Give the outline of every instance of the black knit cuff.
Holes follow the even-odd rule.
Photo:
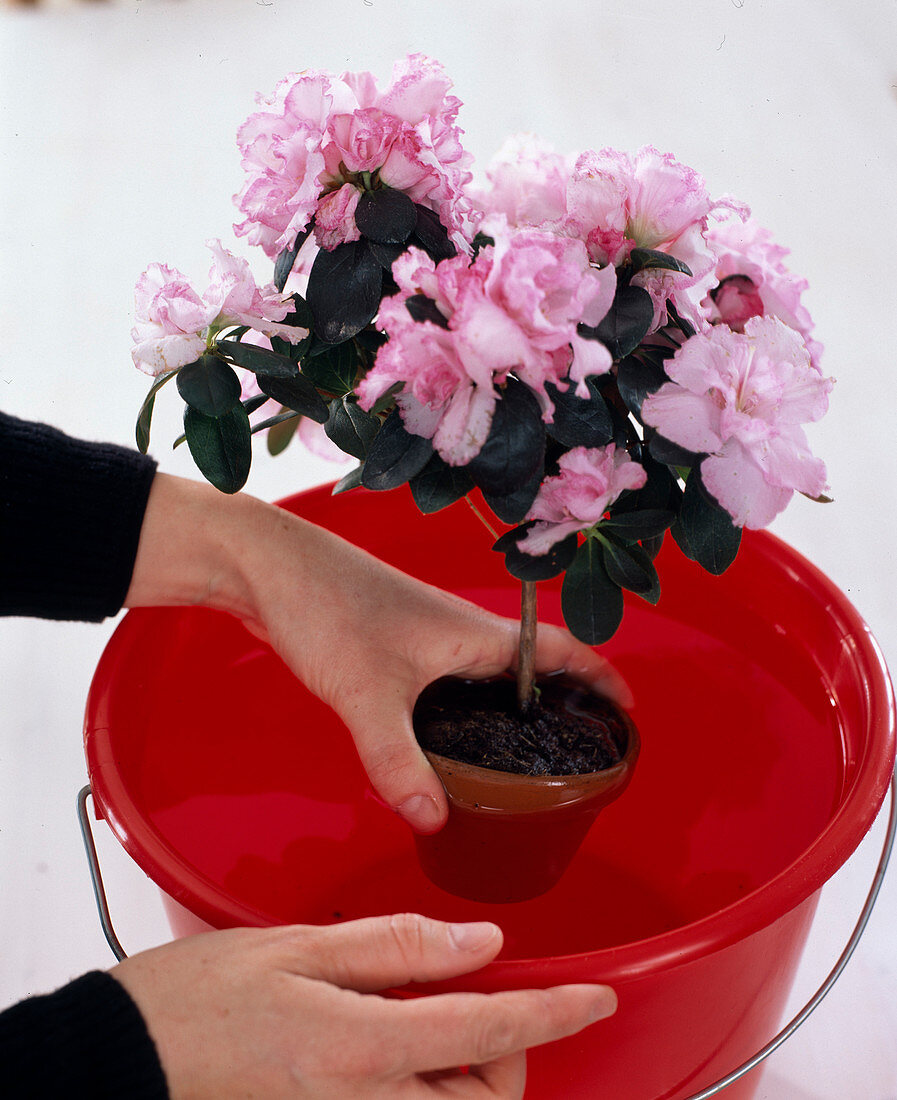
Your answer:
[[[121,610],[131,579],[143,517],[156,467],[155,461],[128,448],[73,439],[54,429],[0,414],[0,614],[97,622]]]
[[[3,1082],[3,1095],[11,1100],[56,1100],[60,1097],[102,1100],[169,1100],[165,1077],[154,1045],[138,1009],[124,988],[108,973],[94,970],[50,995],[29,998],[0,1014],[0,1078]]]

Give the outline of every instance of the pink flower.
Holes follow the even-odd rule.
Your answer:
[[[553,546],[575,532],[587,529],[599,521],[623,491],[639,489],[646,483],[647,476],[643,467],[630,459],[626,451],[616,449],[614,443],[602,448],[575,447],[560,457],[558,475],[544,480],[526,519],[537,521],[518,545],[519,550],[531,555],[544,555]]]
[[[355,222],[354,215],[361,193],[359,189],[347,183],[321,200],[318,206],[315,224],[315,236],[318,243],[324,249],[331,250],[340,244],[359,239],[360,235]]]
[[[472,264],[462,255],[435,265],[426,254],[411,248],[392,268],[401,294],[382,303],[378,322],[390,337],[358,390],[361,407],[368,408],[398,382],[404,387],[398,399],[407,430],[432,439],[438,452],[450,465],[464,465],[476,456],[488,435],[499,388],[512,373],[529,387],[540,403],[545,421],[550,421],[554,410],[546,388],[549,382],[565,387],[567,373],[585,389],[585,377],[610,370],[611,356],[600,342],[581,339],[575,330],[580,319],[596,325],[611,305],[616,283],[614,270],[598,271],[590,267],[583,243],[535,230],[506,231],[496,236],[496,246],[483,249]],[[442,320],[414,321],[404,303],[418,293],[433,301]]]
[[[517,135],[508,139],[494,158],[486,174],[490,187],[473,191],[475,204],[486,215],[481,229],[488,234],[494,217],[504,218],[510,226],[550,229],[560,232],[567,215],[567,184],[571,174],[571,167],[566,160],[532,135]]]
[[[225,250],[219,240],[206,242],[213,254],[207,291],[200,297],[181,272],[161,264],[151,264],[138,280],[135,292],[136,323],[132,330],[132,356],[136,367],[154,376],[196,361],[208,347],[216,331],[233,325],[246,325],[268,336],[277,335],[295,344],[307,336],[307,330],[280,322],[295,309],[293,303],[282,298],[273,285],[259,289],[246,261]]]
[[[708,454],[700,466],[703,484],[740,527],[763,528],[784,508],[796,490],[816,498],[826,489],[825,465],[811,454],[802,424],[820,419],[827,409],[832,380],[824,378],[813,365],[801,336],[774,317],[754,317],[746,322],[743,335],[721,325],[688,339],[665,366],[671,380],[643,402],[642,419],[666,438],[692,452]]]
[[[803,335],[813,363],[818,367],[823,347],[810,336],[814,326],[810,315],[801,302],[801,296],[809,284],[790,273],[783,261],[790,251],[774,243],[771,234],[752,218],[743,223],[732,222],[710,227],[708,240],[718,257],[715,273],[719,286],[710,292],[702,304],[713,323],[723,323],[738,331],[743,331],[745,322],[752,316],[774,316]]]
[[[237,134],[247,178],[236,200],[246,219],[234,227],[273,258],[318,214],[321,201],[333,203],[330,195],[348,185],[360,192],[359,173],[378,172],[383,183],[406,192],[413,200],[435,210],[458,247],[465,250],[470,233],[470,206],[462,191],[470,179],[470,158],[461,145],[456,119],[460,101],[448,94],[451,84],[440,64],[417,53],[395,65],[392,83],[380,92],[371,73],[345,73],[340,77],[318,71],[289,76],[276,87],[273,97],[258,100],[263,109],[249,118]],[[347,235],[348,196],[339,199],[344,220],[337,229],[333,209],[324,210],[326,227],[318,236],[318,244],[329,249],[353,237]]]

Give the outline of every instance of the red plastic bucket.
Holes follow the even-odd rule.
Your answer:
[[[621,1002],[615,1018],[530,1054],[527,1099],[673,1100],[691,1095],[751,1057],[776,1030],[822,886],[850,856],[874,820],[886,793],[894,759],[894,700],[886,669],[869,631],[844,596],[806,560],[769,534],[746,532],[740,558],[722,578],[709,578],[667,541],[659,566],[664,592],[657,608],[633,599],[620,631],[605,649],[633,686],[643,745],[639,767],[626,796],[604,811],[559,885],[533,901],[493,907],[455,898],[429,883],[418,866],[411,832],[373,795],[342,723],[293,678],[275,655],[225,615],[194,609],[129,612],[115,633],[96,671],[87,706],[85,746],[95,804],[129,854],[162,890],[175,936],[208,927],[328,922],[408,909],[447,919],[494,918],[505,928],[503,957],[474,976],[438,987],[485,990],[592,980],[613,984]],[[291,498],[285,506],[352,539],[405,570],[505,614],[516,614],[519,593],[479,523],[463,503],[433,516],[420,516],[406,491],[332,496],[326,487]],[[540,618],[560,622],[559,583],[540,584]],[[754,1095],[756,1071],[725,1092],[733,1100]]]

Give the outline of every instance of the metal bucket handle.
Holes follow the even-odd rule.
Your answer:
[[[897,769],[890,782],[890,809],[888,826],[878,866],[861,913],[844,949],[831,971],[817,990],[804,1006],[779,1032],[774,1038],[749,1059],[721,1079],[699,1092],[691,1095],[687,1100],[709,1100],[755,1068],[784,1043],[805,1021],[822,1001],[840,976],[862,937],[875,904],[885,875],[897,832]],[[128,958],[113,928],[95,845],[86,807],[91,788],[89,784],[81,789],[77,797],[78,816],[88,861],[95,899],[103,932],[112,951],[118,961]]]

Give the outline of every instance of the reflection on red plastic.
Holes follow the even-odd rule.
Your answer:
[[[174,930],[285,922],[321,923],[410,909],[447,919],[496,918],[507,939],[501,959],[472,977],[438,987],[488,990],[575,981],[610,981],[620,996],[619,1014],[570,1039],[531,1052],[527,1099],[611,1097],[621,1100],[685,1097],[729,1071],[765,1043],[775,1031],[821,887],[858,845],[882,804],[894,758],[894,703],[886,671],[867,629],[847,601],[817,570],[771,535],[746,532],[739,560],[722,578],[710,578],[667,542],[658,565],[664,592],[657,608],[632,598],[622,628],[605,650],[633,687],[643,746],[639,765],[627,794],[602,814],[558,886],[533,901],[495,907],[453,897],[429,883],[418,867],[412,834],[371,792],[347,732],[329,709],[307,693],[269,650],[225,615],[194,609],[129,612],[102,656],[89,699],[84,740],[95,801],[126,849],[169,897]],[[463,503],[435,516],[420,516],[406,492],[331,496],[327,487],[290,499],[288,507],[350,538],[407,571],[510,616],[517,614],[518,593],[481,527]],[[540,583],[540,619],[561,622],[559,582]],[[757,1074],[726,1092],[733,1100],[752,1096]]]

